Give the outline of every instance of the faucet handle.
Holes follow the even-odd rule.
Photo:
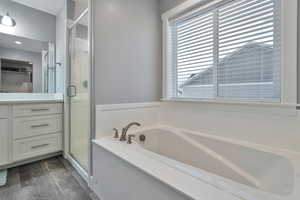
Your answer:
[[[119,138],[119,136],[118,129],[114,128],[113,127],[113,131],[115,131],[114,139],[115,138]]]
[[[126,141],[126,131],[124,127],[122,130],[121,138],[120,136],[120,141]]]
[[[132,134],[130,135],[128,135],[128,139],[127,143],[130,144],[132,144],[132,138],[134,138],[136,136]]]

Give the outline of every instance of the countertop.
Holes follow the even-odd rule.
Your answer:
[[[3,104],[14,104],[33,103],[61,103],[64,101],[63,94],[38,94],[40,93],[33,94],[15,93],[3,93],[1,94],[0,95],[0,105]]]

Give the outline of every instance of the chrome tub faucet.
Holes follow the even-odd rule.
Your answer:
[[[126,136],[128,131],[130,127],[135,126],[141,126],[141,124],[137,122],[133,122],[129,124],[124,128],[122,130],[122,134],[120,138],[120,141],[126,141]]]

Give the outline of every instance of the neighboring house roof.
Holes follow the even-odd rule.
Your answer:
[[[247,73],[247,68],[251,68],[254,73],[251,77],[252,80],[247,80],[251,76],[244,75],[246,76],[228,76],[225,81],[224,77],[218,77],[222,80],[219,80],[220,83],[236,83],[248,81],[249,82],[254,82],[262,78],[264,80],[269,80],[273,77],[272,73],[273,63],[273,59],[271,54],[273,54],[273,49],[271,45],[255,43],[249,43],[240,48],[224,58],[219,62],[218,67],[219,72],[223,74],[230,73],[237,73],[237,70],[241,70],[240,74]],[[213,65],[208,68],[203,70],[196,74],[191,75],[191,77],[182,84],[179,88],[180,90],[186,86],[195,85],[205,85],[212,84],[213,78]],[[247,63],[243,64],[243,68],[234,66],[249,57],[257,57],[257,63]],[[253,70],[256,66],[257,70]],[[261,73],[262,70],[266,73]]]

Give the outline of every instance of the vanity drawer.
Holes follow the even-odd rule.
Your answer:
[[[13,158],[14,162],[43,155],[60,151],[62,150],[62,146],[61,142],[62,138],[62,134],[58,133],[60,134],[53,134],[44,136],[40,136],[26,139],[15,140],[13,144]]]
[[[34,117],[18,118],[14,119],[13,124],[13,138],[16,139],[24,138],[41,135],[52,133],[61,132],[62,130],[62,115],[51,115],[49,116]]]
[[[13,117],[18,117],[33,116],[42,115],[57,114],[61,114],[62,112],[62,104],[60,103],[56,103],[58,104],[31,104],[17,105],[13,106]]]
[[[9,110],[8,106],[0,106],[0,120],[2,117],[2,119],[6,118],[4,119],[8,118],[9,114]]]

